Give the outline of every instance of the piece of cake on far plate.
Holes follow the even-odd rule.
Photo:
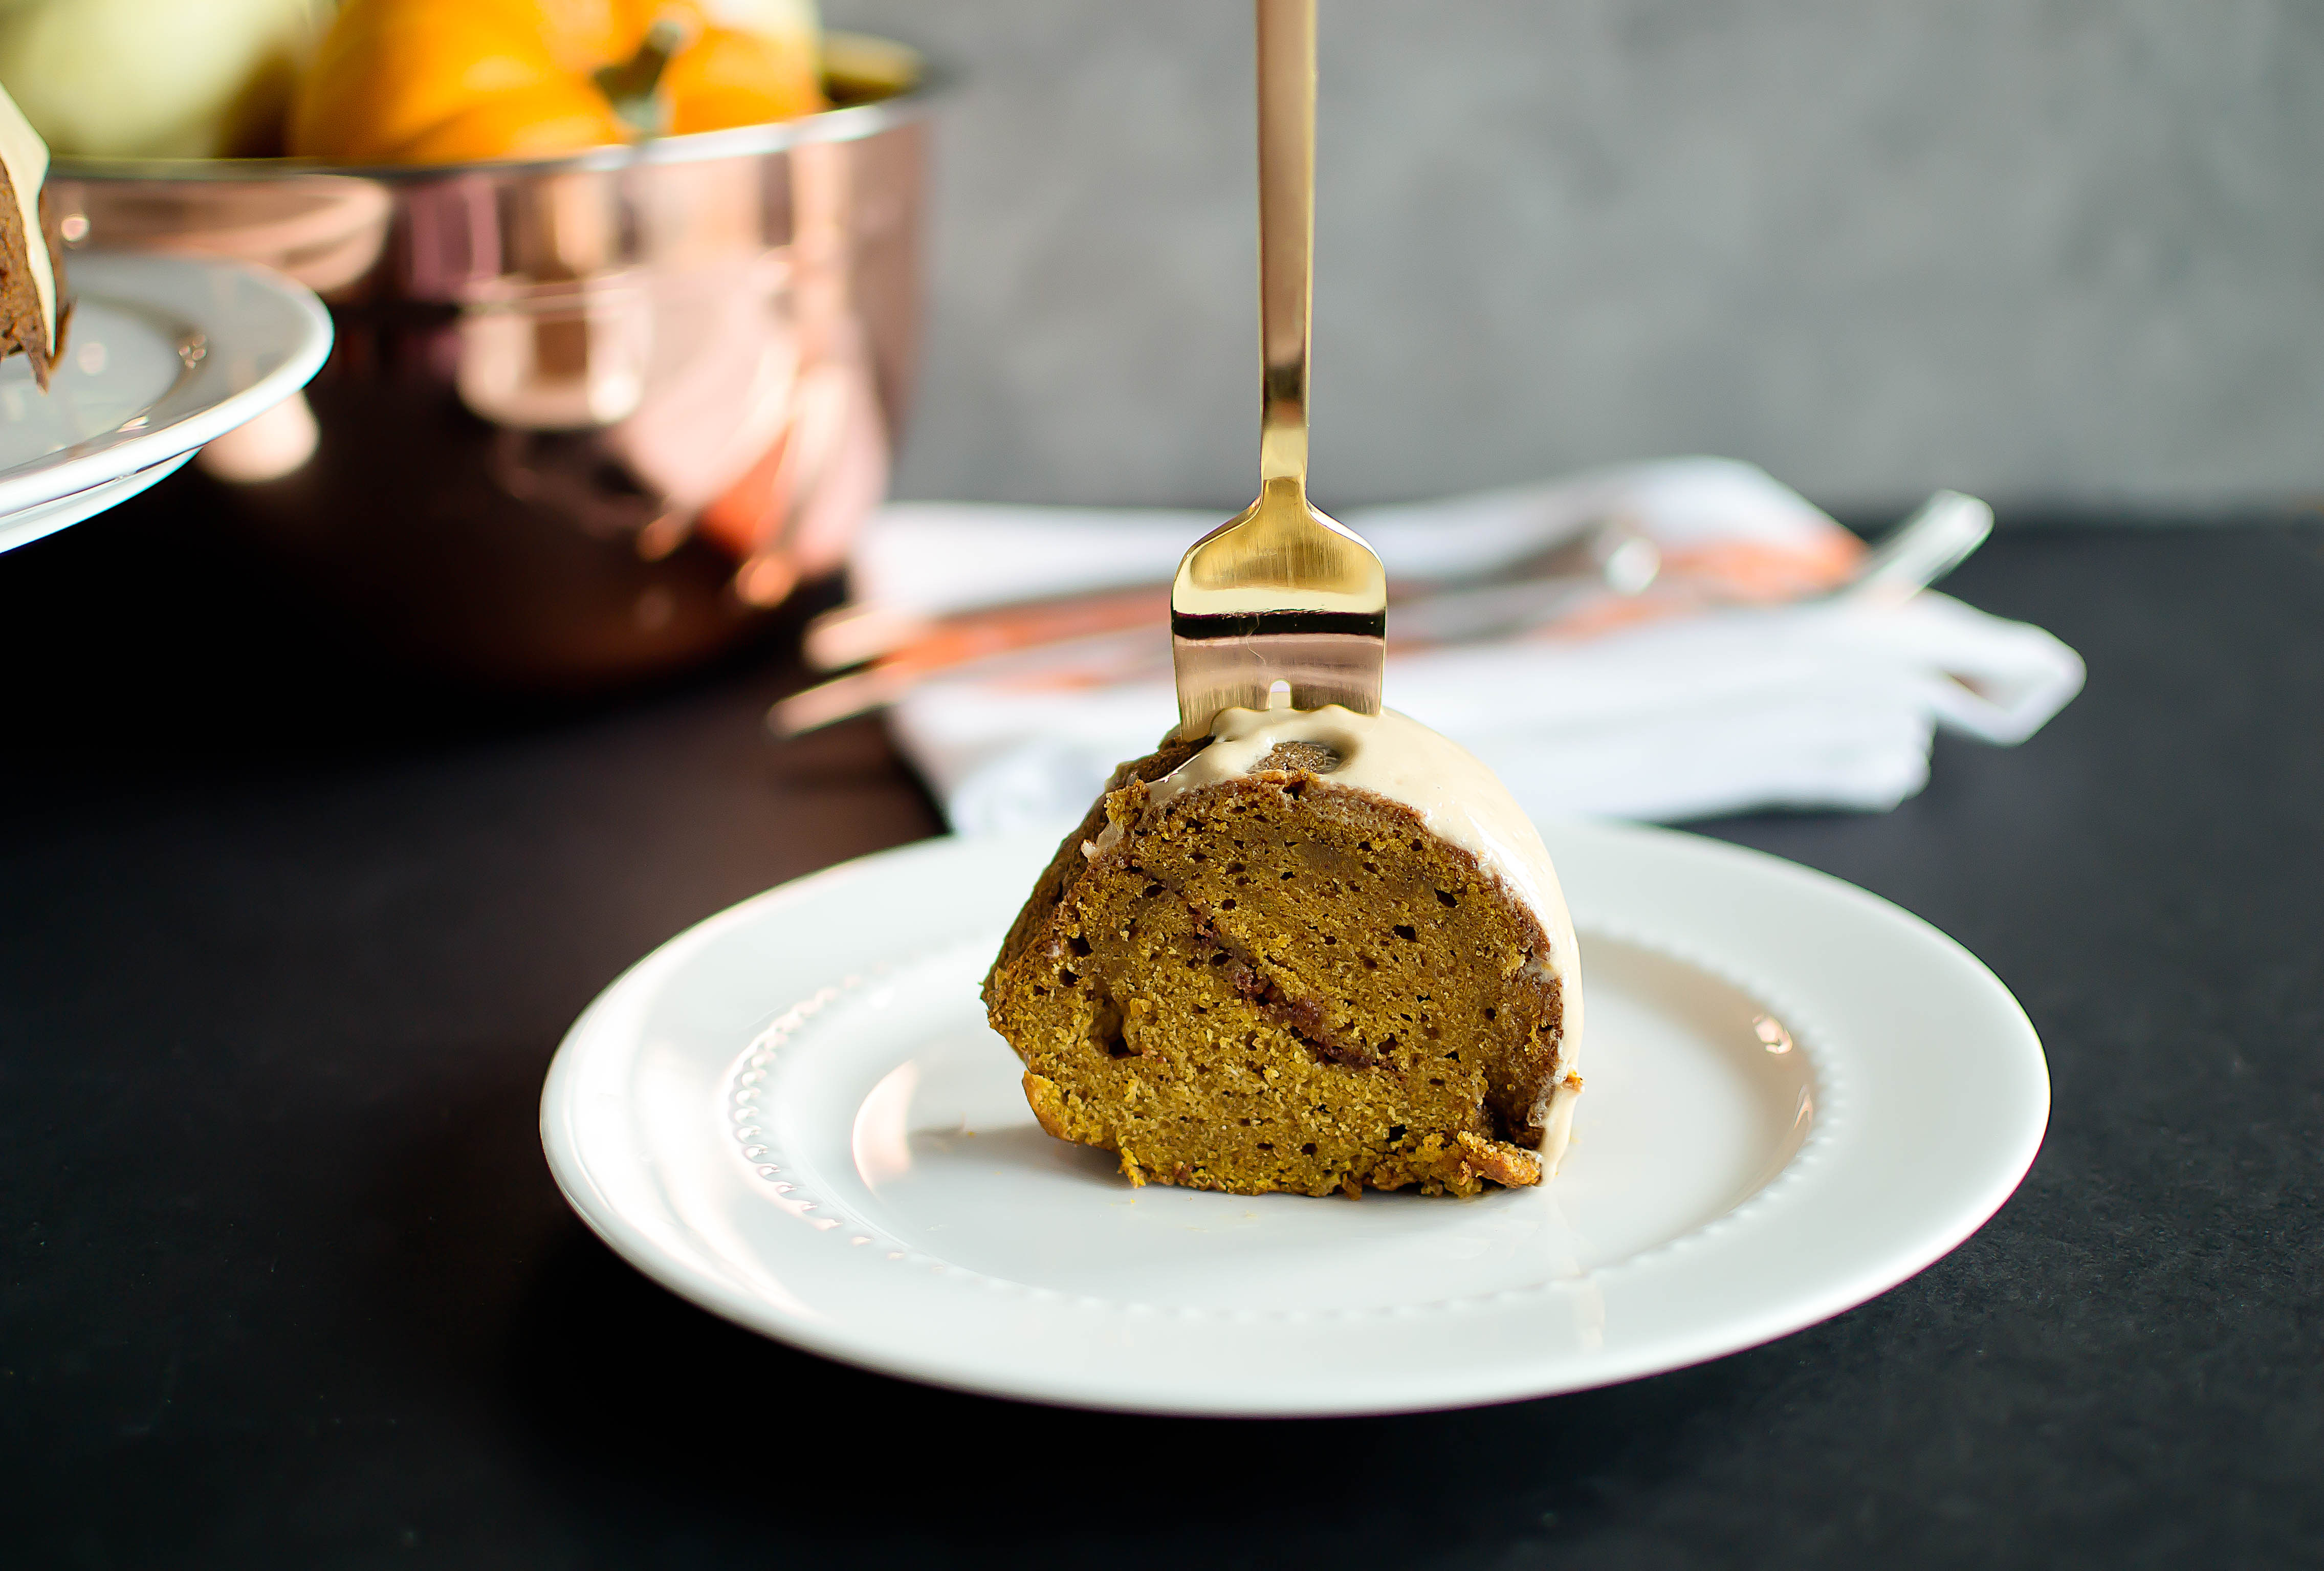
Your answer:
[[[36,383],[45,390],[59,348],[57,269],[40,211],[41,193],[48,165],[48,148],[4,90],[0,90],[0,360],[22,353],[29,358]]]
[[[1472,1196],[1486,1183],[1532,1185],[1557,1168],[1582,1079],[1574,1070],[1582,1013],[1576,942],[1550,859],[1536,829],[1491,772],[1449,740],[1393,710],[1370,717],[1335,706],[1314,711],[1228,709],[1204,739],[1175,741],[1119,769],[1084,823],[1064,841],[1014,924],[983,987],[990,1022],[1024,1060],[1027,1099],[1049,1134],[1116,1153],[1129,1179],[1243,1193],[1359,1194],[1365,1186]]]

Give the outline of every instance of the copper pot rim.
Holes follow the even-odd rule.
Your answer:
[[[885,38],[834,32],[825,40],[846,39],[909,57],[911,84],[898,91],[784,122],[645,139],[552,158],[482,161],[422,165],[353,165],[286,157],[189,159],[54,159],[48,172],[51,180],[90,182],[163,181],[184,184],[250,183],[332,176],[397,185],[419,185],[479,175],[546,175],[586,171],[612,171],[779,153],[806,145],[862,140],[924,118],[955,86],[955,74],[916,48]]]

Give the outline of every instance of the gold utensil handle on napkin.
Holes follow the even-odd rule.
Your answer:
[[[1655,615],[1679,615],[1716,606],[1777,604],[1803,600],[1902,601],[1938,580],[1976,550],[1993,528],[1991,507],[1974,497],[1941,491],[1867,550],[1843,577],[1807,588],[1759,575],[1745,581],[1712,567],[1668,578],[1652,537],[1623,517],[1612,517],[1543,553],[1470,578],[1409,582],[1397,601],[1399,644],[1423,646],[1509,635],[1554,621],[1566,611],[1667,589]],[[1121,662],[1122,650],[1109,641],[1149,626],[1154,592],[1127,588],[928,618],[860,605],[832,616],[832,659],[811,661],[825,670],[871,658],[878,663],[796,693],[774,706],[767,719],[778,736],[792,736],[885,707],[930,678],[1008,660],[1020,677],[1042,670],[1086,685]]]

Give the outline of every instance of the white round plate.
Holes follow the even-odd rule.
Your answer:
[[[1043,1135],[1024,1104],[1015,1057],[984,1024],[976,986],[1053,839],[940,840],[868,857],[769,892],[674,938],[617,981],[575,1024],[549,1070],[541,1110],[546,1152],[568,1201],[617,1252],[678,1293],[750,1327],[830,1357],[948,1387],[1083,1406],[1181,1414],[1324,1415],[1443,1408],[1574,1391],[1675,1368],[1761,1343],[1848,1309],[1953,1249],[2006,1200],[2032,1161],[2047,1123],[2047,1067],[2023,1010],[1988,970],[1940,931],[1862,890],[1772,857],[1680,833],[1611,825],[1571,825],[1547,835],[1581,931],[1587,1015],[1574,1142],[1554,1183],[1474,1198],[1244,1197],[1125,1184],[1108,1157]]]
[[[309,291],[278,274],[238,263],[154,255],[82,252],[66,260],[68,291],[76,300],[62,357],[43,393],[22,355],[0,363],[0,550],[9,550],[97,513],[154,483],[201,447],[280,402],[314,376],[333,341],[328,315]]]

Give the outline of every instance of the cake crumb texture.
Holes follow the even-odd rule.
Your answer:
[[[1015,924],[984,984],[989,1020],[1023,1059],[1028,1104],[1048,1134],[1115,1153],[1127,1180],[1237,1192],[1360,1193],[1364,1187],[1457,1195],[1540,1181],[1545,1093],[1560,1076],[1561,990],[1539,920],[1468,852],[1431,833],[1417,812],[1389,799],[1330,783],[1328,756],[1278,750],[1247,774],[1150,803],[1147,787],[1200,749],[1180,743],[1122,767],[1083,825],[1065,840]]]

